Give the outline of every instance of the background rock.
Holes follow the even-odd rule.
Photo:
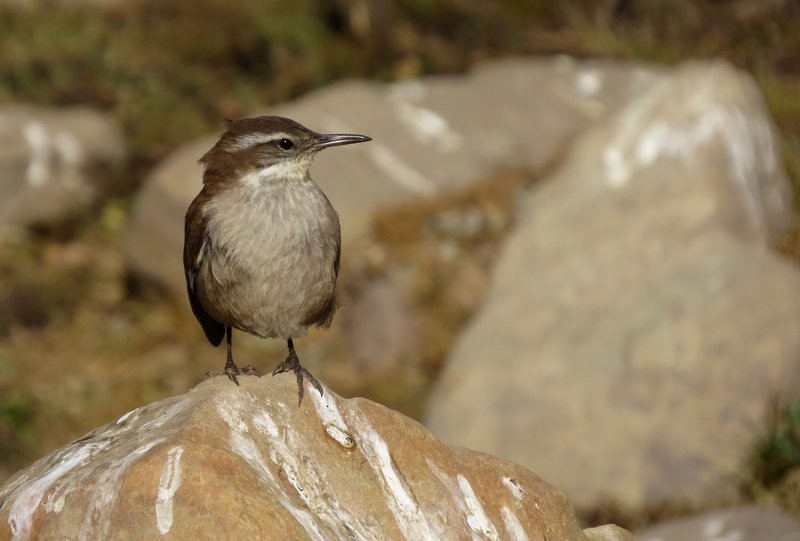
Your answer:
[[[560,171],[537,187],[523,207],[524,218],[498,262],[488,302],[461,337],[434,392],[427,425],[445,441],[489,452],[532,468],[562,488],[578,507],[593,506],[608,497],[633,508],[665,500],[714,501],[736,490],[736,474],[776,397],[795,396],[800,388],[800,270],[764,247],[768,236],[790,220],[789,203],[769,121],[750,79],[723,64],[688,64],[664,78],[606,122],[584,133]]]
[[[0,105],[0,181],[0,225],[22,226],[52,224],[86,208],[101,194],[108,183],[104,176],[124,159],[126,152],[123,136],[118,126],[108,117],[98,112],[85,109],[55,109],[18,105]]]
[[[800,541],[800,521],[796,518],[776,509],[749,507],[741,507],[706,513],[692,517],[670,520],[637,533],[637,538],[641,541],[696,541],[719,540],[752,541]]]
[[[335,84],[268,112],[293,118],[319,132],[360,132],[374,137],[372,142],[341,151],[320,153],[311,171],[340,214],[345,244],[364,235],[374,212],[382,207],[466,186],[500,169],[541,166],[553,159],[576,132],[589,123],[610,113],[657,80],[656,68],[605,62],[576,62],[566,57],[554,59],[511,59],[484,64],[466,76],[435,76],[386,86],[354,81]],[[185,289],[181,259],[184,215],[190,201],[200,188],[202,172],[196,161],[218,138],[214,134],[179,149],[153,172],[138,195],[127,241],[127,252],[133,270],[166,286],[181,299]]]
[[[465,539],[586,539],[563,495],[523,468],[467,449],[448,449],[416,422],[364,399],[344,400],[327,390],[322,398],[308,386],[303,406],[297,407],[294,377],[241,378],[241,388],[220,377],[203,382],[190,392],[133,411],[40,460],[0,488],[0,522],[7,525],[0,534],[5,539],[79,538],[153,539],[168,534],[174,539]]]

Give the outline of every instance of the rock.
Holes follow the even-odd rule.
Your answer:
[[[735,493],[737,474],[776,398],[800,393],[800,269],[764,247],[768,238],[790,220],[790,203],[770,122],[749,78],[723,63],[692,63],[680,67],[613,117],[583,134],[563,167],[534,190],[520,211],[523,215],[498,262],[487,302],[458,340],[431,399],[426,425],[446,442],[478,449],[529,467],[563,489],[578,508],[592,507],[609,498],[630,509],[671,499],[690,502],[715,500]]]
[[[389,85],[353,81],[336,84],[264,113],[289,116],[318,131],[367,133],[374,141],[339,152],[321,152],[311,171],[340,213],[345,246],[364,236],[375,209],[469,185],[501,169],[542,166],[553,159],[580,128],[608,114],[648,87],[656,79],[655,68],[604,62],[576,62],[563,57],[555,59],[511,59],[484,64],[465,76],[438,76]],[[165,286],[180,299],[185,292],[181,259],[184,214],[192,197],[200,190],[202,172],[196,162],[217,138],[208,136],[179,149],[150,175],[136,200],[127,243],[128,257],[133,270]]]
[[[697,516],[670,520],[637,533],[637,538],[641,541],[696,541],[719,540],[752,541],[800,541],[800,521],[795,517],[776,509],[752,507],[739,507],[718,511],[714,511]]]
[[[240,388],[221,376],[201,383],[188,393],[139,408],[36,462],[0,488],[0,538],[29,539],[59,538],[126,539],[153,539],[169,534],[172,539],[552,539],[586,539],[563,495],[524,468],[469,450],[445,447],[418,423],[364,399],[343,400],[326,388],[323,398],[309,386],[302,407],[296,405],[296,383],[293,377],[242,377]]]
[[[418,334],[407,299],[403,298],[403,291],[389,280],[381,279],[366,283],[364,289],[353,304],[341,313],[341,326],[345,341],[350,344],[352,362],[361,377],[369,377],[373,371],[387,373],[390,369],[395,368],[417,352]]]
[[[635,541],[634,536],[626,530],[614,525],[605,525],[603,526],[585,529],[584,532],[589,541]]]
[[[122,162],[126,153],[124,138],[119,127],[107,115],[87,109],[53,109],[21,105],[0,105],[0,174],[0,226],[50,225],[87,208],[104,191],[104,174]]]

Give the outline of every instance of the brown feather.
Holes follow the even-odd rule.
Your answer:
[[[206,232],[206,220],[203,215],[202,208],[208,198],[204,189],[193,201],[187,211],[185,218],[185,233],[183,259],[188,294],[192,311],[202,327],[210,343],[216,347],[220,344],[225,334],[225,326],[211,317],[203,308],[198,296],[196,286],[196,279],[199,268],[197,264],[199,255],[204,243],[209,242]]]

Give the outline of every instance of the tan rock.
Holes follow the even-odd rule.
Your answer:
[[[100,112],[84,108],[59,109],[18,104],[2,104],[0,109],[0,227],[22,227],[32,225],[49,225],[84,210],[101,197],[109,187],[108,172],[122,163],[126,154],[125,141],[120,127],[108,116]]]
[[[584,532],[589,541],[635,541],[634,536],[626,530],[614,525],[606,525],[598,527],[585,529]]]
[[[588,129],[576,140],[570,156],[553,176],[537,185],[520,209],[520,219],[495,267],[488,298],[455,345],[429,402],[428,427],[447,443],[473,448],[525,465],[560,487],[577,508],[591,508],[610,498],[626,509],[669,501],[692,502],[723,501],[736,496],[742,461],[749,455],[776,397],[789,398],[800,393],[800,268],[765,247],[793,218],[788,182],[780,164],[778,140],[752,78],[722,62],[702,62],[678,66],[608,120]]]
[[[641,541],[701,541],[713,539],[720,540],[755,541],[800,541],[800,519],[778,508],[746,506],[711,511],[693,516],[671,519],[648,528],[637,534]]]
[[[322,398],[309,386],[303,406],[297,407],[295,381],[289,377],[243,377],[241,388],[220,377],[205,381],[187,393],[134,410],[44,458],[16,476],[0,489],[0,539],[155,539],[168,534],[171,539],[519,539],[586,540],[564,495],[525,469],[481,453],[445,446],[416,422],[365,399],[344,400],[327,389]]]

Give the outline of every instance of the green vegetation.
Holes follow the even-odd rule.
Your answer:
[[[750,459],[750,470],[753,478],[748,480],[750,484],[745,486],[745,490],[750,491],[756,496],[765,490],[773,490],[782,486],[792,474],[796,477],[800,467],[800,399],[782,408],[776,406],[773,418],[768,423],[767,432],[755,449]]]
[[[345,77],[365,77],[390,80],[423,74],[463,71],[475,62],[500,55],[562,53],[672,63],[689,58],[721,56],[754,74],[784,135],[787,161],[794,180],[800,177],[800,72],[799,6],[792,2],[659,0],[655,1],[551,2],[545,0],[482,2],[462,0],[392,0],[385,2],[332,2],[325,0],[274,0],[267,2],[201,0],[189,3],[178,0],[131,0],[111,10],[57,8],[51,4],[41,10],[0,8],[0,100],[63,105],[86,104],[107,110],[121,121],[131,142],[132,156],[127,186],[132,190],[150,166],[180,143],[219,128],[223,119],[293,97],[327,82]]]

